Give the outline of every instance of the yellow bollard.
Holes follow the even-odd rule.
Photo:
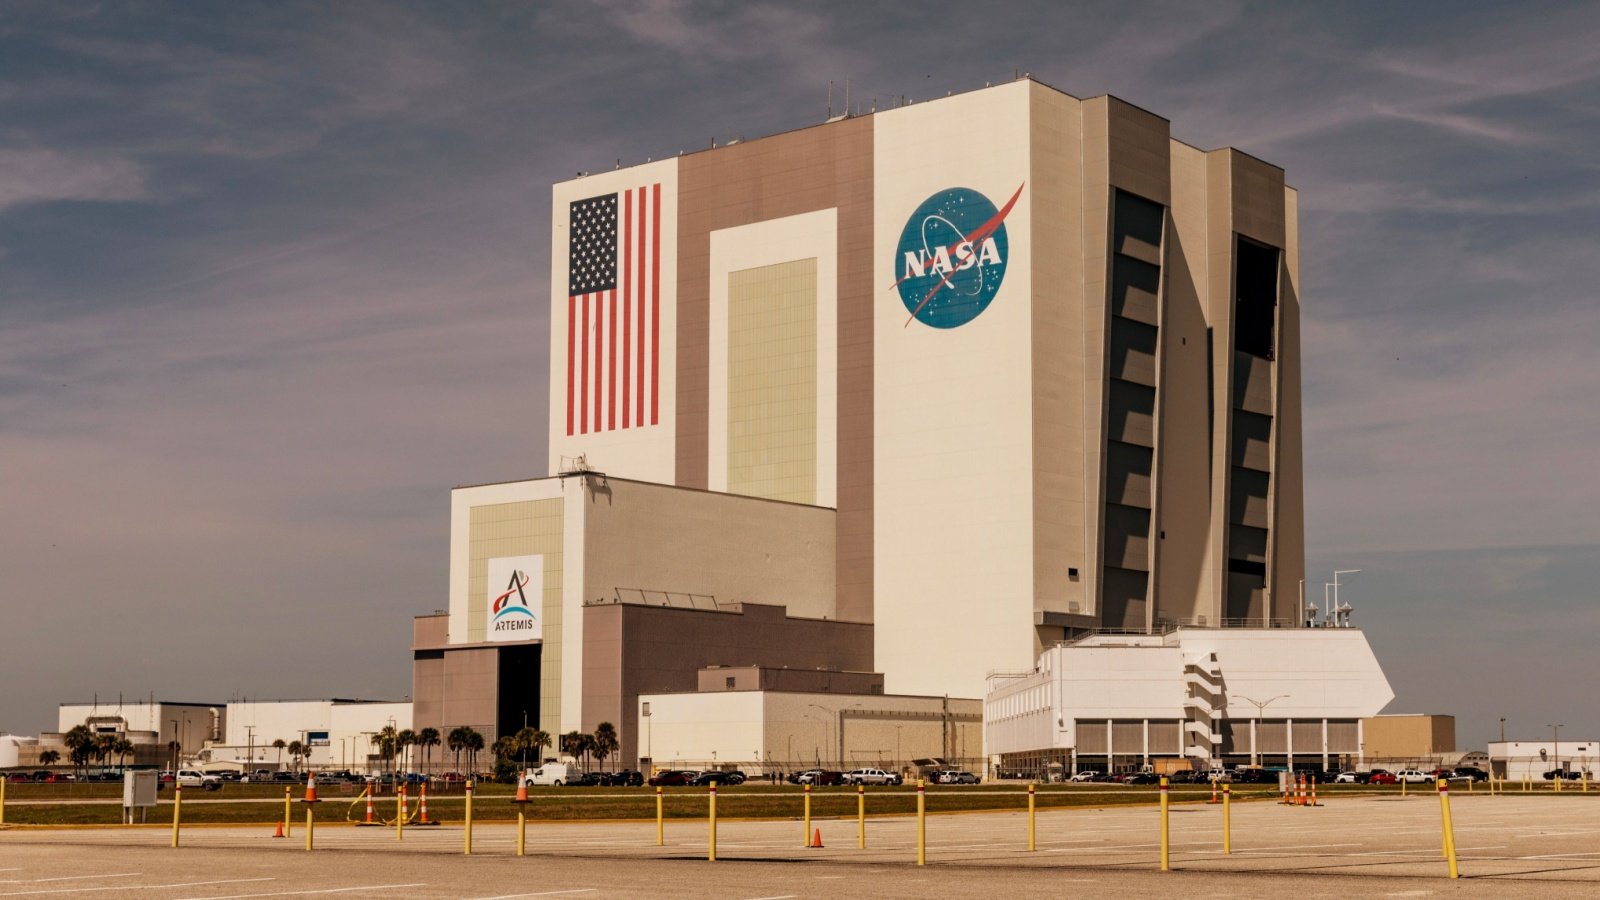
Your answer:
[[[1438,784],[1441,807],[1443,844],[1444,855],[1447,860],[1450,879],[1459,879],[1459,872],[1453,832],[1453,826],[1450,808],[1447,782],[1441,779]]]
[[[1223,852],[1231,855],[1231,785],[1224,783],[1222,787],[1223,838]]]
[[[811,837],[811,784],[806,784],[804,788],[803,839],[803,846],[810,847]]]
[[[717,791],[715,783],[709,785],[708,804],[708,861],[716,861],[716,844],[717,814],[716,807]]]
[[[284,834],[286,838],[292,836],[292,789],[286,786],[284,790]]]
[[[403,784],[397,792],[396,840],[402,840],[404,823],[407,817],[406,790]]]
[[[1028,850],[1032,852],[1036,851],[1036,786],[1030,782],[1027,789],[1028,829]]]
[[[1161,776],[1159,786],[1160,812],[1160,871],[1170,871],[1169,794],[1169,784],[1167,776]]]
[[[926,862],[926,825],[925,784],[924,780],[919,779],[917,785],[917,866],[924,866]]]
[[[473,803],[473,782],[469,779],[465,784],[465,809],[464,832],[464,855],[471,855],[472,849]]]
[[[865,817],[865,796],[864,785],[858,783],[858,849],[866,849]]]
[[[518,831],[516,849],[516,856],[520,857],[525,856],[526,818],[525,810],[524,806],[519,804],[518,811]]]
[[[664,845],[664,805],[663,788],[659,786],[656,789],[656,842],[658,846]]]
[[[178,849],[180,843],[180,821],[182,790],[181,783],[177,782],[175,775],[174,786],[174,797],[172,831],[171,846]]]

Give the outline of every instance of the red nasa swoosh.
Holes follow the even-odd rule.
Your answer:
[[[1025,186],[1025,180],[1000,210],[975,231],[966,236],[965,240],[945,247],[947,252],[955,252],[961,243],[966,243],[971,247],[979,245],[998,229],[1013,208]],[[956,265],[936,286],[934,286],[911,313],[903,327],[907,327],[934,296],[948,284],[960,265]],[[908,275],[895,283],[891,288],[896,288],[910,276]],[[968,255],[977,251],[969,248]],[[964,258],[956,262],[964,262]]]

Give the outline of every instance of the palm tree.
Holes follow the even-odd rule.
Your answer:
[[[575,730],[561,735],[559,748],[561,752],[575,758],[581,753],[582,747],[582,733]]]
[[[126,770],[126,756],[135,752],[135,747],[131,740],[124,736],[117,739],[113,748],[113,752],[117,754],[119,761],[119,769]]]
[[[282,770],[282,756],[284,751],[288,745],[283,739],[279,738],[273,741],[271,746],[278,751],[277,762],[277,769]]]
[[[514,735],[503,735],[495,740],[489,748],[491,752],[495,757],[497,766],[501,760],[508,760],[516,757],[520,749],[520,743]]]
[[[57,751],[53,749],[48,749],[43,751],[39,755],[39,764],[46,766],[52,766],[59,761],[61,754]]]
[[[468,727],[466,737],[466,748],[469,753],[469,764],[475,773],[477,769],[477,753],[485,748],[485,739],[482,734]]]
[[[104,767],[115,750],[119,738],[114,734],[107,733],[97,735],[94,743],[93,750],[96,759],[100,766]]]
[[[288,743],[287,748],[291,758],[291,764],[293,772],[298,773],[300,758],[305,754],[306,749],[300,740],[295,740]]]
[[[427,727],[418,732],[417,742],[423,749],[423,766],[424,772],[428,769],[430,748],[439,746],[441,742],[441,737],[437,728]]]
[[[513,755],[520,755],[522,768],[527,769],[527,754],[530,749],[534,749],[534,740],[538,733],[536,729],[525,726],[514,734],[513,741],[514,750]]]
[[[95,736],[86,724],[80,724],[69,730],[63,737],[63,743],[68,749],[71,761],[75,769],[82,768],[93,753],[96,740]]]
[[[401,765],[404,770],[411,771],[408,748],[417,744],[418,738],[417,733],[408,728],[400,731],[396,739],[401,755]]]
[[[448,747],[455,755],[455,770],[459,773],[462,767],[460,759],[462,751],[467,749],[467,734],[472,730],[466,726],[457,726],[449,732],[446,743]]]
[[[387,763],[393,763],[398,733],[393,725],[383,727],[375,736],[375,742],[378,746],[380,758]]]
[[[605,757],[615,753],[620,748],[620,742],[614,725],[609,722],[601,722],[592,737],[594,742],[594,752],[603,770]]]
[[[541,729],[535,731],[531,740],[531,744],[535,752],[536,762],[542,764],[543,760],[543,749],[552,746],[552,736],[547,732]]]

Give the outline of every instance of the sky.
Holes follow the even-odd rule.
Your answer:
[[[811,125],[824,119],[830,81],[864,105],[971,90],[1025,73],[1081,98],[1109,93],[1171,119],[1172,136],[1203,148],[1231,145],[1283,167],[1301,199],[1308,594],[1319,599],[1334,569],[1362,569],[1341,587],[1396,689],[1389,711],[1454,713],[1462,750],[1506,737],[1600,736],[1593,668],[1600,623],[1600,361],[1600,99],[1600,11],[1585,3],[1089,4],[643,2],[418,4],[23,3],[0,4],[0,732],[53,729],[56,703],[124,695],[211,701],[243,697],[402,697],[410,692],[410,617],[445,607],[450,487],[545,475],[550,185],[578,173]]]

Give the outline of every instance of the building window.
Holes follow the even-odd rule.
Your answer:
[[[732,690],[736,688],[736,677],[730,676],[725,677],[725,689]]]

